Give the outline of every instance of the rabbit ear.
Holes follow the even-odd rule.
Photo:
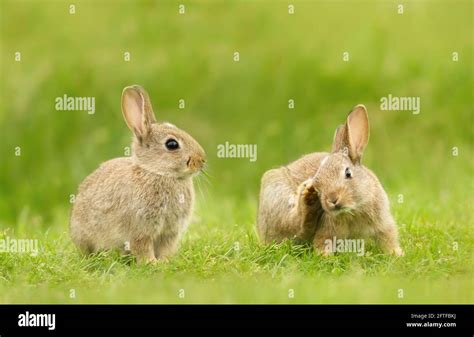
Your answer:
[[[122,93],[122,111],[127,125],[140,142],[151,133],[151,124],[156,122],[156,121],[148,94],[141,86],[134,85],[132,86],[125,87]]]
[[[338,127],[335,132],[333,140],[333,146],[332,151],[335,152],[344,151],[348,154],[348,142],[349,144],[347,137],[347,126],[348,125],[344,124]]]
[[[333,152],[342,151],[347,153],[353,163],[359,163],[363,154],[363,152],[368,142],[369,136],[369,126],[367,110],[364,105],[357,105],[348,116],[345,124],[338,127],[334,137]]]
[[[133,85],[132,87],[136,90],[143,96],[144,102],[144,108],[145,116],[150,123],[151,124],[156,122],[155,114],[154,114],[152,106],[151,101],[148,94],[144,88],[138,85]]]

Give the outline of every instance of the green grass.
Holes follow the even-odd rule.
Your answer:
[[[76,15],[68,14],[69,1],[0,1],[1,16],[0,151],[0,237],[38,239],[42,251],[35,257],[22,254],[0,253],[0,303],[352,303],[473,303],[473,163],[473,3],[469,1],[427,1],[405,2],[405,14],[397,15],[397,1],[371,2],[294,1],[296,14],[287,15],[287,1],[186,1],[186,15],[177,15],[178,2],[76,1]],[[209,155],[210,183],[198,183],[195,215],[178,254],[169,263],[152,266],[137,265],[132,259],[110,252],[91,257],[80,256],[68,237],[69,199],[82,179],[107,159],[122,155],[131,138],[120,113],[121,88],[132,83],[142,84],[150,93],[158,119],[167,120],[190,132],[203,146]],[[391,200],[393,213],[399,225],[401,244],[406,254],[402,259],[384,255],[370,242],[363,257],[345,254],[322,258],[307,247],[285,244],[266,247],[259,245],[254,228],[260,176],[268,169],[289,162],[308,152],[329,150],[334,129],[342,122],[349,109],[359,102],[368,107],[372,135],[363,162],[377,173]],[[96,114],[54,110],[54,98],[63,94],[96,97]],[[258,160],[218,159],[216,146],[224,142],[258,144]],[[379,110],[380,97],[389,95],[421,97],[421,113]],[[123,51],[131,51],[132,62],[123,62]],[[22,51],[22,62],[14,62],[14,52]],[[350,52],[350,62],[342,62],[342,52]],[[186,99],[186,109],[178,109],[178,99]],[[234,50],[241,52],[239,63],[232,60]],[[296,102],[294,111],[287,108],[290,97]],[[451,60],[454,50],[460,54],[458,63]],[[21,157],[14,156],[16,146],[21,146]],[[458,148],[459,156],[452,156],[453,146]],[[71,289],[75,290],[76,298],[70,298]]]

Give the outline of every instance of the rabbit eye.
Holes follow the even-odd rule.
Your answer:
[[[165,144],[166,148],[171,151],[176,150],[179,148],[179,143],[174,139],[168,139]]]
[[[348,166],[345,170],[345,177],[349,179],[350,178],[352,178],[352,173],[349,167]]]

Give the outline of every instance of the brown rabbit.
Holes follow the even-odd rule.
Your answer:
[[[278,242],[288,238],[301,242],[312,242],[316,250],[325,254],[329,252],[326,243],[334,238],[340,239],[373,237],[384,251],[400,256],[403,252],[399,245],[397,227],[391,214],[387,195],[374,173],[360,163],[363,152],[369,140],[369,124],[366,108],[362,105],[357,105],[347,117],[346,123],[336,129],[332,153],[311,153],[283,167],[267,171],[262,177],[257,224],[259,237],[265,243]]]
[[[135,85],[124,88],[122,95],[122,110],[126,123],[134,135],[132,145],[132,156],[112,159],[104,163],[83,181],[72,210],[70,229],[72,239],[77,246],[86,253],[117,248],[125,252],[130,251],[139,261],[153,262],[157,259],[165,259],[175,252],[180,238],[187,226],[193,209],[194,193],[192,177],[202,169],[205,162],[205,153],[201,146],[187,133],[168,123],[160,123],[156,121],[148,95],[142,87]]]

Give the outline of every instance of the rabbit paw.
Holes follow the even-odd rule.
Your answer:
[[[307,205],[311,205],[315,203],[318,199],[318,194],[314,186],[312,177],[310,178],[305,181],[301,184],[299,190],[300,188],[299,194],[302,199]]]
[[[157,264],[158,260],[153,256],[154,257],[150,257],[138,256],[137,259],[138,264],[149,265],[153,265]]]
[[[332,255],[332,251],[325,246],[323,245],[316,245],[318,246],[314,246],[315,252],[316,252],[318,256],[327,257],[331,255]]]
[[[399,247],[397,247],[392,250],[392,254],[398,257],[401,257],[405,255],[404,251]]]

